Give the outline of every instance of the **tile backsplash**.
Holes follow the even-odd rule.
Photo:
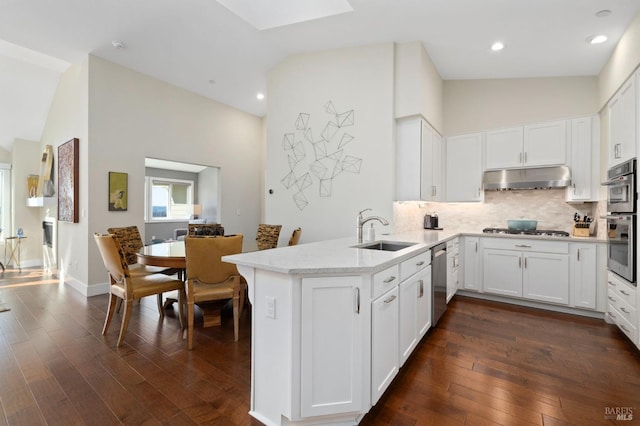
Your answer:
[[[561,230],[572,232],[574,213],[578,212],[582,217],[586,214],[597,219],[602,215],[602,205],[606,210],[606,203],[576,203],[570,204],[565,201],[565,189],[550,189],[546,190],[530,190],[486,191],[484,203],[439,203],[417,202],[394,202],[394,232],[399,233],[423,228],[423,219],[425,214],[438,213],[440,227],[461,232],[479,232],[486,227],[506,228],[508,219],[529,219],[538,221],[537,229],[546,229]],[[596,232],[605,227],[598,219],[594,227]]]

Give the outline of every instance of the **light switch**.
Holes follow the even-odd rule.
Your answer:
[[[276,309],[275,305],[276,301],[274,297],[266,297],[266,314],[267,318],[270,318],[275,319]]]

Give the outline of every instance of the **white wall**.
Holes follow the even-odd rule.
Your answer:
[[[265,187],[265,222],[284,225],[281,235],[281,243],[286,243],[292,229],[298,226],[302,227],[301,241],[306,242],[355,235],[355,222],[358,211],[368,208],[374,209],[371,213],[391,219],[394,187],[394,153],[395,128],[393,116],[393,99],[394,45],[390,43],[377,45],[297,55],[290,57],[271,70],[268,79],[268,109]],[[304,138],[304,130],[296,128],[296,121],[300,113],[310,114],[309,125],[314,143],[322,140],[322,132],[329,121],[336,121],[336,116],[326,112],[324,107],[331,100],[338,113],[354,110],[354,125],[337,129],[336,135],[327,145],[329,154],[338,151],[339,140],[346,132],[355,138],[343,148],[340,159],[348,155],[362,159],[360,173],[342,172],[334,177],[330,196],[321,197],[319,178],[310,172],[311,185],[302,191],[309,203],[305,208],[298,208],[293,198],[298,189],[296,185],[286,188],[281,181],[286,177],[292,168],[296,177],[301,179],[315,159],[313,144]],[[283,149],[283,137],[289,133],[294,134],[294,142],[300,142],[304,150],[297,164],[289,163],[289,157],[293,157],[293,151]],[[325,159],[324,164],[332,169],[336,162]]]
[[[89,220],[89,233],[103,232],[110,226],[136,225],[143,232],[145,156],[155,158],[220,167],[221,207],[218,218],[227,233],[245,233],[245,240],[254,236],[260,217],[260,161],[261,119],[211,100],[101,59],[91,56],[89,79],[89,126],[91,138],[87,165],[91,171],[87,186],[92,188],[88,204]],[[108,212],[107,207],[107,180],[109,171],[129,173],[129,207],[127,212]],[[104,267],[94,242],[89,241],[89,285],[105,282]]]
[[[445,135],[450,136],[541,121],[558,119],[597,113],[599,109],[597,102],[597,77],[569,77],[512,79],[463,80],[448,80],[444,82],[444,109]]]
[[[640,12],[636,16],[623,35],[608,61],[602,69],[598,77],[598,101],[599,109],[604,106],[613,95],[640,63]]]

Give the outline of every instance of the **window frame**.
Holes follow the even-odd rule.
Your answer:
[[[190,220],[190,214],[188,211],[185,217],[176,217],[170,216],[171,212],[171,203],[169,203],[169,210],[167,213],[168,217],[156,218],[158,217],[153,217],[153,211],[152,207],[153,203],[153,186],[156,184],[166,184],[171,187],[173,184],[188,185],[186,205],[191,207],[195,202],[195,181],[191,180],[153,176],[145,176],[145,209],[144,207],[145,222],[150,223],[177,222],[182,222]],[[173,192],[170,188],[169,193]]]

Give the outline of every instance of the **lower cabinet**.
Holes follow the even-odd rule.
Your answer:
[[[598,281],[597,244],[572,243],[570,250],[571,286],[573,289],[573,305],[577,307],[591,309],[596,309],[597,305],[597,291]]]
[[[302,417],[309,417],[361,411],[364,406],[364,399],[361,383],[364,378],[362,364],[364,353],[362,334],[366,330],[365,323],[366,315],[360,312],[359,299],[365,296],[360,294],[362,281],[360,277],[312,277],[303,279],[302,292],[301,352],[300,391]],[[383,310],[376,315],[380,322],[380,327],[394,327],[384,324],[384,318],[380,318],[380,314],[392,315]],[[389,307],[397,313],[397,302]]]
[[[482,291],[482,286],[481,262],[480,245],[480,237],[471,237],[465,236],[463,246],[463,286],[465,290]]]
[[[628,338],[635,344],[640,346],[640,337],[638,331],[637,294],[637,288],[611,272],[608,272],[607,281],[607,300],[608,304],[607,311],[607,315]]]
[[[459,284],[459,238],[454,238],[454,239],[447,241],[447,292],[446,301],[448,303],[458,290]]]
[[[565,305],[569,305],[569,268],[568,243],[545,241],[537,241],[486,239],[483,254],[484,288],[485,292],[514,297],[519,297],[539,301]]]
[[[431,265],[403,282],[399,285],[399,309],[399,347],[400,365],[404,364],[420,340],[426,333],[431,325]]]
[[[373,301],[371,305],[372,315],[372,341],[371,360],[372,364],[371,373],[372,389],[371,402],[374,405],[387,388],[399,370],[398,341],[399,304],[398,291],[399,291],[397,286]]]

